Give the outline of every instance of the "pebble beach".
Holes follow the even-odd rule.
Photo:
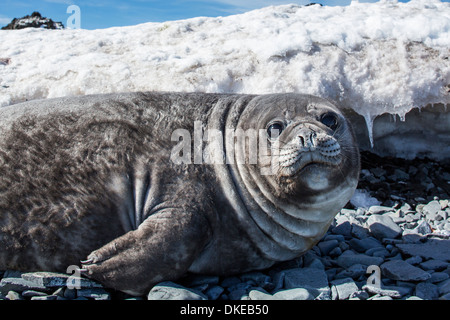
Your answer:
[[[75,275],[44,272],[23,273],[12,270],[0,271],[0,298],[6,300],[195,300],[441,300],[450,300],[450,163],[440,163],[426,159],[405,160],[394,158],[382,158],[368,152],[361,152],[362,169],[358,188],[353,198],[336,216],[328,231],[320,242],[304,255],[294,260],[277,264],[270,269],[223,277],[199,275],[189,275],[175,282],[163,282],[152,288],[146,296],[135,297],[104,287],[98,283]]]

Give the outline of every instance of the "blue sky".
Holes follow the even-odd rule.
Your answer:
[[[352,0],[277,0],[273,1],[267,0],[215,0],[211,1],[201,0],[194,1],[178,0],[167,0],[163,1],[153,0],[138,0],[124,1],[114,0],[110,1],[106,0],[2,0],[0,11],[0,26],[6,25],[15,17],[21,17],[38,10],[43,16],[51,18],[55,21],[61,21],[65,26],[70,14],[66,13],[68,6],[72,4],[78,5],[81,10],[81,29],[94,29],[118,26],[125,26],[148,22],[159,22],[191,18],[198,16],[225,16],[240,13],[267,6],[294,3],[302,5],[312,2],[317,2],[326,5],[348,5]],[[378,2],[375,0],[360,0],[360,2]],[[409,0],[399,0],[404,3]],[[448,3],[450,0],[442,0]]]

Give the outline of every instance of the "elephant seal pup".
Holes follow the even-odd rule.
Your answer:
[[[83,273],[109,287],[136,295],[144,294],[156,283],[167,280],[175,280],[188,272],[224,275],[271,267],[274,263],[298,257],[316,244],[327,230],[335,215],[350,199],[357,185],[359,170],[359,154],[350,125],[332,102],[312,96],[295,94],[252,95],[181,93],[125,93],[34,101],[0,108],[0,268],[27,271],[43,270],[65,272],[69,265],[82,265]]]

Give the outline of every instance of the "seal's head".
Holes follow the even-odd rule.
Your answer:
[[[296,252],[304,251],[309,248],[323,236],[335,215],[350,199],[357,187],[360,166],[359,159],[359,152],[351,126],[335,104],[327,100],[312,96],[296,94],[276,94],[256,97],[249,102],[234,121],[235,129],[247,133],[254,129],[260,132],[257,151],[258,161],[252,162],[255,157],[256,149],[251,147],[252,143],[249,138],[235,139],[235,152],[236,164],[231,165],[232,175],[250,214],[259,227],[281,246]],[[306,239],[303,243],[296,238],[296,234]],[[272,227],[275,222],[279,227]],[[285,235],[287,229],[291,233]]]
[[[359,154],[351,127],[341,112],[329,101],[311,97],[303,97],[303,99],[295,101],[296,99],[287,102],[284,108],[280,108],[279,103],[262,117],[260,125],[265,126],[269,148],[271,170],[273,174],[272,178],[277,182],[271,184],[277,186],[278,196],[300,194],[304,196],[309,194],[313,195],[319,193],[338,189],[352,181],[348,187],[353,186],[357,181],[359,173]],[[271,179],[270,175],[266,178]]]
[[[359,154],[351,126],[337,107],[331,101],[307,95],[286,94],[263,96],[259,97],[250,103],[240,117],[237,127],[247,133],[251,130],[259,130],[259,163],[249,170],[253,172],[260,171],[278,197],[291,197],[297,194],[303,196],[320,194],[332,190],[337,190],[347,185],[349,189],[356,186],[359,173]],[[245,158],[249,166],[253,165],[249,160],[254,152],[249,144],[252,141],[237,138],[236,142],[242,144],[236,147],[237,157]],[[267,169],[264,173],[260,166]],[[268,144],[264,149],[264,142]]]

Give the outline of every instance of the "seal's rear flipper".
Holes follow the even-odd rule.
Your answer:
[[[151,287],[159,282],[178,278],[184,274],[209,240],[211,234],[208,221],[201,213],[186,213],[177,208],[169,208],[155,214],[146,219],[137,230],[131,231],[116,239],[97,250],[93,251],[82,265],[83,270],[87,276],[99,281],[108,287],[134,295],[141,295],[146,293]]]

